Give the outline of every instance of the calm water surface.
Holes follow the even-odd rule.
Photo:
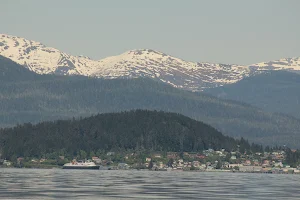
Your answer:
[[[38,169],[0,169],[0,199],[214,199],[218,200],[223,199],[293,199],[300,199],[300,175],[268,174],[215,173],[191,172],[160,172],[138,171],[107,171],[101,170],[91,171],[51,169],[50,170]]]

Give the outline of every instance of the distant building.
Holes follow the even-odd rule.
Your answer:
[[[245,160],[243,165],[246,166],[250,166],[251,165],[251,161],[249,160]]]
[[[11,162],[7,160],[4,160],[3,163],[3,165],[7,166],[11,166]]]
[[[239,171],[246,172],[260,172],[262,169],[262,167],[258,166],[239,166]]]
[[[161,158],[161,154],[155,153],[157,154],[153,154],[153,157],[156,158]]]
[[[173,158],[171,159],[176,159],[178,157],[178,153],[176,152],[167,152],[167,158],[169,159]]]
[[[128,170],[129,168],[128,164],[124,163],[119,163],[118,165],[118,169],[121,170]]]
[[[229,164],[229,168],[233,168],[243,166],[240,164]]]
[[[19,165],[22,161],[23,163],[24,158],[23,157],[19,157],[18,159],[17,157],[17,162]]]
[[[230,159],[235,160],[237,159],[235,155],[232,155]]]
[[[266,167],[269,166],[270,166],[270,161],[269,160],[265,160],[262,162],[262,166]]]
[[[115,152],[109,152],[108,151],[107,156],[111,156],[115,155]]]
[[[97,164],[99,164],[103,161],[98,157],[92,157],[92,160]]]
[[[197,154],[197,156],[196,157],[200,159],[202,159],[206,158],[206,156],[201,154]]]
[[[283,166],[282,162],[275,162],[274,165],[275,167],[279,167],[282,168]]]
[[[198,161],[193,161],[192,164],[194,167],[199,167],[200,166],[200,162]]]

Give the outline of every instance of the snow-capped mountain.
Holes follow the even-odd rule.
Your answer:
[[[300,57],[296,57],[294,58],[285,58],[273,61],[265,62],[263,62],[251,65],[252,67],[257,68],[261,70],[285,70],[296,71],[300,71]]]
[[[160,52],[148,49],[134,50],[126,52],[120,55],[106,58],[98,61],[82,56],[73,56],[60,51],[54,48],[46,46],[38,42],[4,34],[0,34],[0,55],[7,57],[33,71],[40,74],[78,75],[108,78],[128,77],[131,78],[141,77],[141,76],[154,78],[170,84],[176,87],[191,90],[200,91],[206,88],[221,86],[227,84],[234,83],[240,80],[244,77],[257,73],[261,70],[274,69],[283,69],[300,70],[300,59],[287,59],[273,62],[256,64],[248,66],[206,63],[197,63],[185,61]],[[275,67],[269,67],[270,64]]]
[[[37,42],[18,37],[11,36],[3,34],[0,37],[0,53],[1,55],[9,58],[14,61],[39,74],[47,74],[54,73],[67,75],[77,74],[88,75],[88,71],[95,62],[86,57],[74,56],[69,55],[51,47],[47,47],[39,42]]]

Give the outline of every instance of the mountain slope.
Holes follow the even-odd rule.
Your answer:
[[[276,61],[254,64],[250,66],[246,66],[227,64],[217,64],[202,62],[194,63],[170,56],[160,52],[148,49],[135,50],[129,51],[117,56],[110,57],[96,61],[84,56],[73,56],[51,47],[48,47],[38,42],[4,34],[0,34],[0,55],[7,57],[18,63],[39,74],[77,75],[100,77],[109,79],[114,78],[125,77],[130,78],[147,77],[159,80],[178,88],[196,91],[201,91],[206,88],[211,88],[221,86],[228,84],[234,83],[244,78],[261,72],[265,70],[287,70],[300,72],[300,58],[289,58]]]
[[[130,78],[145,77],[153,78],[169,84],[175,87],[191,90],[200,91],[206,88],[221,86],[225,84],[230,84],[242,79],[243,77],[251,75],[254,72],[250,67],[244,66],[223,64],[199,63],[188,62],[165,54],[160,52],[147,49],[129,51],[117,56],[110,57],[97,61],[91,59],[83,56],[73,56],[60,51],[54,48],[48,47],[38,42],[4,34],[0,34],[0,54],[18,63],[39,74],[79,75],[107,78],[130,77]]]
[[[298,71],[299,73],[300,69],[300,57],[297,57],[293,58],[283,58],[278,60],[266,62],[263,62],[251,65],[252,68],[256,69],[273,70],[281,70]]]
[[[0,55],[0,82],[9,81],[13,81],[32,80],[38,79],[42,76],[36,75],[38,74],[33,73],[27,69],[22,67],[16,63],[12,62],[11,60]]]
[[[264,109],[271,112],[277,112],[284,113],[295,116],[300,119],[300,112],[299,114],[300,106],[300,75],[294,73],[283,71],[271,71],[255,76],[246,78],[234,84],[228,85],[222,87],[209,89],[204,92],[206,92],[221,98],[228,99],[245,102],[250,104]]]
[[[276,144],[281,145],[286,144],[292,147],[297,145],[300,138],[299,132],[300,126],[300,121],[291,117],[268,113],[262,111],[254,107],[244,104],[220,99],[200,93],[191,92],[175,88],[163,83],[149,79],[120,79],[106,80],[75,76],[36,75],[43,77],[38,80],[6,81],[0,85],[0,126],[12,126],[18,123],[31,122],[35,123],[42,121],[61,119],[83,116],[89,116],[93,114],[108,112],[116,112],[135,109],[161,110],[171,112],[180,113],[195,119],[202,121],[211,125],[227,135],[238,137],[243,136],[251,141],[257,142],[261,144]]]
[[[72,158],[77,151],[82,150],[88,152],[102,150],[108,151],[115,150],[143,150],[143,149],[155,151],[174,151],[178,152],[187,151],[201,151],[208,148],[219,149],[225,148],[228,152],[237,148],[238,141],[223,135],[212,127],[179,114],[139,110],[128,112],[103,114],[79,120],[72,120],[49,122],[45,122],[35,125],[27,124],[9,129],[0,130],[0,151],[4,157],[20,156],[43,157],[47,154],[52,153],[64,152]]]

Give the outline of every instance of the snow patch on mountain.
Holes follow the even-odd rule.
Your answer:
[[[101,60],[93,60],[85,56],[73,56],[51,47],[48,47],[38,42],[4,34],[0,34],[0,55],[7,57],[16,62],[37,73],[42,74],[79,75],[107,78],[111,79],[114,78],[125,77],[129,78],[150,77],[169,84],[175,87],[196,91],[201,91],[206,88],[216,87],[237,82],[245,77],[250,76],[263,70],[267,70],[271,69],[278,70],[300,70],[300,63],[299,59],[283,59],[276,61],[265,63],[260,63],[249,66],[226,64],[218,64],[203,62],[196,63],[182,60],[155,50],[147,49],[132,50],[117,56],[108,57]]]
[[[265,62],[263,62],[251,65],[252,67],[256,67],[259,70],[283,70],[296,71],[300,71],[300,57],[296,57],[294,58],[285,58],[273,61]]]

